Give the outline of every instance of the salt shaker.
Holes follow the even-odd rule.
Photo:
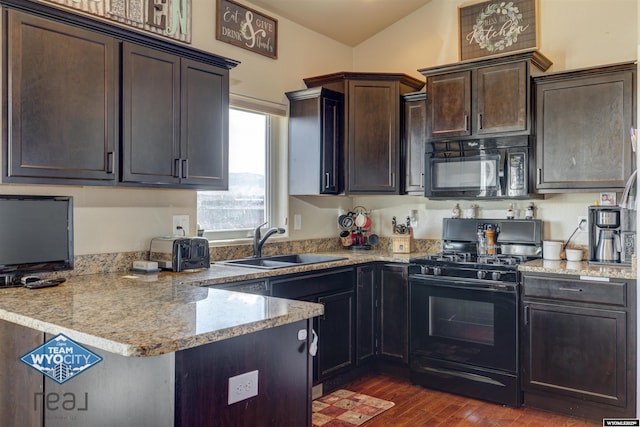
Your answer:
[[[530,203],[527,208],[525,214],[525,219],[530,220],[534,218],[534,204],[532,203]]]
[[[452,210],[451,214],[451,218],[459,218],[461,213],[460,209],[459,204],[456,204],[454,208]]]
[[[509,220],[514,219],[514,215],[513,206],[514,205],[510,204],[507,210],[506,216],[507,217],[505,218]]]

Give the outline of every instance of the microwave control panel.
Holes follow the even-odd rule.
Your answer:
[[[508,153],[508,160],[507,158],[509,180],[508,191],[509,196],[527,195],[526,181],[527,180],[526,165],[527,160],[525,152],[516,152],[514,153]]]

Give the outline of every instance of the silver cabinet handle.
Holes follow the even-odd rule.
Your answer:
[[[327,190],[330,186],[330,174],[331,173],[327,172],[325,174],[325,187]]]

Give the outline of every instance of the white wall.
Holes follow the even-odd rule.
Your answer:
[[[627,61],[637,60],[637,43],[633,36],[638,30],[638,0],[539,0],[539,50],[553,62],[552,71],[559,71]],[[432,0],[429,4],[356,47],[354,51],[354,71],[401,71],[414,76],[422,77],[417,69],[458,62],[458,6],[469,0]],[[421,222],[415,233],[417,237],[437,238],[440,234],[441,217],[449,215],[454,202],[435,202],[407,196],[380,200],[371,197],[354,199],[354,203],[378,210],[376,217],[382,221],[380,233],[389,235],[391,216],[405,217],[409,208],[417,209],[428,220]],[[537,207],[537,217],[545,220],[545,239],[567,239],[577,225],[579,215],[586,216],[588,206],[594,203],[598,194],[579,194],[567,195],[549,195],[545,200],[534,201]],[[503,218],[510,201],[480,203],[485,218],[494,215]],[[587,233],[580,233],[575,238],[577,243],[587,244]],[[461,202],[460,207],[469,206],[472,202]],[[523,210],[527,203],[519,202]]]
[[[434,0],[418,11],[353,49],[310,31],[274,14],[267,13],[278,20],[278,59],[274,60],[215,40],[215,0],[192,0],[192,47],[241,61],[240,65],[231,71],[230,92],[281,104],[287,103],[283,92],[304,88],[302,78],[345,70],[402,72],[421,78],[418,68],[457,61],[457,6],[461,0]],[[24,186],[2,184],[1,192],[10,193],[74,195],[75,199],[75,251],[78,255],[99,253],[144,250],[153,236],[169,234],[171,228],[171,217],[175,214],[189,214],[191,218],[191,233],[195,232],[195,192],[187,190],[124,189],[58,186]],[[581,67],[637,59],[636,41],[630,35],[637,32],[637,5],[635,0],[540,0],[541,51],[554,61],[556,70]],[[409,196],[348,198],[344,196],[291,198],[289,214],[302,214],[302,230],[290,232],[292,239],[336,236],[336,218],[339,213],[359,204],[374,210],[374,230],[383,235],[389,234],[390,216],[404,217],[408,209],[418,209],[421,219],[416,236],[439,238],[439,225],[442,216],[448,215],[453,204],[445,202],[431,202],[421,197]],[[540,216],[549,221],[547,237],[566,238],[575,226],[575,219],[595,199],[595,195],[557,195],[538,203]],[[499,214],[508,206],[503,201],[483,204],[485,215]]]
[[[146,250],[152,237],[171,234],[172,215],[189,214],[191,234],[195,234],[196,212],[196,192],[188,190],[123,189],[69,186],[34,186],[2,184],[0,192],[14,194],[74,195],[75,237],[75,254],[79,255]],[[281,104],[285,104],[284,92],[304,88],[303,77],[328,73],[336,70],[351,69],[353,49],[317,33],[305,29],[285,19],[269,14],[278,19],[279,56],[276,60],[215,40],[215,0],[192,0],[192,47],[241,61],[241,65],[230,71],[230,91],[234,93]]]

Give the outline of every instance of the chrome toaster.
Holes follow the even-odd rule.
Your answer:
[[[149,261],[157,261],[159,268],[180,272],[186,270],[206,268],[210,268],[210,261],[209,242],[206,238],[200,237],[183,237],[176,236],[172,237],[158,237],[151,240]]]

